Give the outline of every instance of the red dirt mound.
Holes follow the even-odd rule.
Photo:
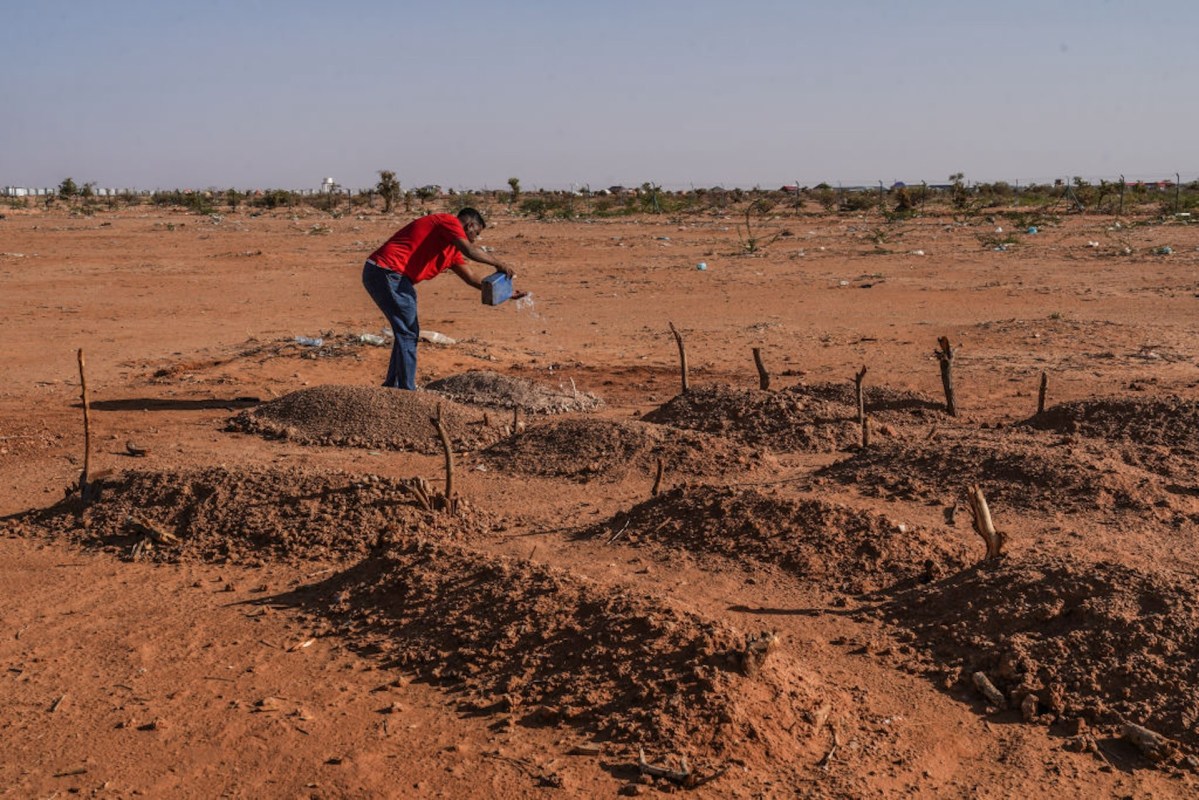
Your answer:
[[[589,532],[593,536],[619,537],[632,543],[656,543],[693,552],[776,565],[828,589],[860,593],[915,579],[927,579],[960,568],[965,562],[967,548],[955,533],[905,525],[878,515],[819,500],[787,498],[751,488],[678,487],[620,514],[602,526]]]
[[[896,424],[909,424],[951,419],[945,411],[945,404],[919,392],[895,389],[885,386],[873,386],[866,382],[863,389],[865,411],[873,420]],[[819,382],[811,384],[798,384],[785,388],[785,392],[841,404],[846,407],[845,415],[856,421],[856,393],[851,380],[843,383]]]
[[[552,414],[593,411],[604,405],[596,395],[578,391],[573,385],[555,388],[529,380],[486,371],[470,371],[430,382],[425,388],[443,395],[459,403],[502,409],[517,409],[528,414]]]
[[[857,486],[864,494],[954,505],[962,498],[967,484],[980,484],[989,500],[1015,508],[1051,513],[1061,511],[1120,511],[1153,512],[1155,504],[1168,508],[1173,504],[1168,495],[1147,483],[1146,475],[1078,448],[1055,448],[1028,438],[972,435],[915,442],[881,442],[842,461],[819,470],[817,475]]]
[[[1077,401],[1055,405],[1021,424],[1030,428],[1100,439],[1117,447],[1120,457],[1127,463],[1142,466],[1168,476],[1182,478],[1195,475],[1194,459],[1199,458],[1199,402],[1174,396],[1141,398],[1116,397]]]
[[[195,559],[256,564],[268,559],[292,562],[361,556],[393,530],[428,531],[454,539],[479,526],[471,510],[456,517],[424,512],[399,482],[379,477],[295,470],[246,471],[214,468],[181,472],[128,472],[97,482],[98,496],[83,510],[75,498],[49,509],[30,512],[8,520],[5,526],[18,533],[52,535],[128,555],[145,538],[154,544],[144,555],[163,561]],[[165,542],[149,529],[177,538],[178,542]]]
[[[701,431],[742,441],[753,446],[766,447],[779,452],[830,452],[844,449],[860,442],[861,434],[856,421],[856,408],[851,410],[846,405],[789,391],[775,392],[715,385],[692,388],[642,417],[644,421]]]
[[[523,560],[486,556],[449,544],[410,537],[325,583],[310,600],[319,616],[333,608],[332,628],[352,642],[426,679],[447,684],[465,694],[464,711],[494,715],[501,725],[566,726],[603,740],[689,755],[693,766],[710,765],[752,741],[756,747],[786,738],[793,749],[795,736],[788,727],[810,728],[800,715],[812,706],[812,676],[802,675],[783,654],[773,654],[748,678],[741,654],[749,640],[725,624],[673,609],[659,601],[638,597]]]
[[[1132,721],[1178,741],[1191,751],[1199,747],[1199,612],[1194,605],[1199,583],[1194,577],[1175,574],[1145,574],[1111,562],[1088,563],[1058,558],[1004,560],[993,566],[978,566],[939,583],[907,589],[890,600],[881,611],[888,620],[910,631],[914,642],[965,682],[980,669],[1007,695],[1011,707],[1018,708],[1028,694],[1035,694],[1038,713],[1061,719],[1081,717],[1100,726]]]
[[[775,468],[778,462],[768,454],[728,440],[695,431],[675,429],[642,422],[595,419],[564,419],[550,421],[492,445],[481,454],[497,467],[519,473],[586,481],[598,478],[618,480],[633,474],[654,475],[659,458],[667,474],[717,476],[763,466]]]
[[[292,440],[304,444],[343,446],[396,450],[410,450],[428,454],[441,453],[442,446],[432,421],[439,407],[453,446],[461,450],[475,450],[492,443],[503,435],[503,428],[486,426],[483,413],[422,390],[413,392],[377,387],[319,386],[297,391],[239,414],[230,420],[227,429]]]

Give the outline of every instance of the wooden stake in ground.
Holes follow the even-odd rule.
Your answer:
[[[867,368],[864,364],[861,369],[854,377],[856,402],[857,406],[857,420],[860,425],[865,425],[865,409],[863,383],[864,378],[867,372]]]
[[[680,333],[675,327],[672,322],[668,322],[670,329],[676,341],[679,353],[681,378],[681,392],[686,394],[689,390],[688,371],[686,353],[683,339]]]
[[[980,487],[972,484],[968,489],[968,500],[973,519],[972,522],[974,530],[983,538],[987,548],[984,560],[990,560],[1000,557],[1007,538],[1006,534],[995,530],[986,500]]]
[[[450,439],[442,419],[442,410],[440,402],[437,407],[437,415],[432,421],[435,426],[442,444],[445,458],[445,489],[443,497],[437,502],[440,510],[453,514],[456,510],[457,503],[454,491],[454,466],[452,449]]]
[[[759,377],[759,385],[761,390],[765,391],[769,390],[770,382],[770,377],[764,365],[761,355],[761,349],[755,346],[752,350],[753,356]]]
[[[82,470],[79,480],[79,489],[81,497],[86,500],[89,493],[90,445],[90,410],[85,372],[85,361],[83,348],[79,348],[77,352],[78,367],[80,376],[84,426],[85,446],[84,458]]]
[[[1038,397],[1037,415],[1044,414],[1047,391],[1047,373],[1043,371],[1041,375]]]
[[[856,402],[857,408],[857,417],[861,430],[861,446],[863,450],[869,447],[870,437],[870,425],[865,413],[864,391],[863,384],[864,378],[867,372],[867,368],[864,364],[861,370],[854,377]]]
[[[946,400],[946,411],[951,416],[956,416],[956,409],[952,373],[952,362],[954,355],[954,351],[951,346],[948,337],[943,336],[938,338],[939,349],[934,353],[940,363],[941,376]]]
[[[655,497],[659,494],[664,471],[664,465],[662,459],[658,457],[657,461],[656,476],[651,491],[651,497]]]

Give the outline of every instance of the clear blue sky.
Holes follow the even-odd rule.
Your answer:
[[[939,182],[959,170],[970,180],[1048,181],[1057,176],[1199,178],[1199,121],[1193,41],[1199,29],[1199,3],[1194,0],[1011,0],[1002,4],[959,0],[772,2],[767,0],[448,2],[292,0],[0,0],[0,185],[53,186],[66,177],[113,187],[316,187],[326,175],[354,189],[375,184],[379,169],[394,169],[404,186],[501,187],[517,175],[525,188],[658,182],[666,188],[830,183]]]

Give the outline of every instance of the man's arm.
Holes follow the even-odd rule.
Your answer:
[[[476,277],[474,273],[467,264],[453,265],[450,269],[465,282],[477,290],[482,290],[483,286],[482,280]],[[526,291],[513,290],[512,299],[520,299],[528,295]]]
[[[474,288],[480,290],[484,287],[482,280],[476,277],[474,273],[467,264],[456,265],[451,267],[452,271],[465,282]]]
[[[511,278],[515,277],[515,272],[509,265],[485,252],[482,248],[475,245],[464,238],[456,238],[454,243],[458,250],[467,258],[473,261],[491,266]],[[475,285],[458,271],[458,267],[452,268],[471,285]]]

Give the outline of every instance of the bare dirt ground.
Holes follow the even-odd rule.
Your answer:
[[[5,586],[0,637],[0,797],[587,797],[687,792],[696,797],[1191,797],[1199,793],[1199,351],[1199,229],[1182,220],[1123,222],[1100,216],[1063,217],[997,251],[988,244],[1006,217],[924,218],[888,224],[876,217],[785,215],[771,223],[784,234],[760,253],[744,254],[732,214],[536,222],[496,210],[482,242],[516,264],[533,304],[489,307],[451,274],[420,287],[422,326],[457,342],[421,345],[419,394],[379,389],[389,350],[360,339],[384,324],[359,284],[362,258],[406,219],[372,212],[337,218],[314,211],[196,215],[144,208],[86,216],[14,208],[0,218],[0,578]],[[965,502],[968,484],[979,484],[1008,543],[1004,557],[986,563]],[[85,455],[76,348],[85,350],[92,437],[90,504],[74,493]],[[438,408],[454,450],[456,515],[430,510],[413,477],[435,497],[445,486]],[[951,341],[958,416],[946,414],[936,349],[940,335]],[[1121,737],[1128,722],[1166,737],[1155,760]],[[863,367],[871,442],[862,448],[852,378]],[[685,338],[691,390],[682,395],[672,322]],[[763,391],[750,351],[756,346],[772,379]],[[644,759],[687,778],[640,775]],[[985,699],[973,679],[981,671],[1002,697]],[[1040,375],[1047,374],[1047,411],[1036,415]]]

